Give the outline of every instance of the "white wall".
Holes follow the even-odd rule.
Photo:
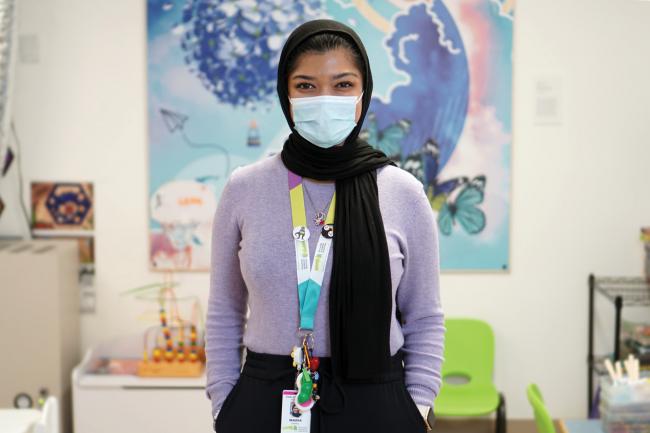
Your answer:
[[[542,387],[552,413],[558,417],[582,417],[586,412],[587,273],[634,275],[642,270],[642,249],[638,238],[639,226],[649,224],[650,146],[650,122],[648,118],[650,63],[650,3],[632,0],[519,0],[516,14],[515,39],[514,125],[511,266],[510,274],[443,274],[442,297],[448,316],[464,315],[484,318],[494,326],[497,342],[495,383],[507,395],[509,416],[519,418],[532,416],[525,398],[525,386],[533,380]],[[23,146],[24,180],[89,180],[96,186],[96,212],[97,314],[83,317],[83,347],[108,337],[142,328],[143,303],[119,296],[119,291],[159,280],[159,275],[148,272],[146,127],[145,14],[144,1],[21,0],[19,33],[39,35],[40,63],[18,65],[13,114]],[[562,126],[542,127],[533,124],[534,80],[550,74],[562,77],[565,115]],[[179,275],[186,291],[207,298],[208,274]],[[611,309],[604,303],[597,329],[606,332]]]

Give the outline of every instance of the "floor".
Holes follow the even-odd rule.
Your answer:
[[[495,423],[493,419],[461,420],[437,419],[435,422],[431,431],[437,433],[494,433],[495,429]],[[518,420],[507,420],[507,433],[537,433],[534,420],[520,419]]]

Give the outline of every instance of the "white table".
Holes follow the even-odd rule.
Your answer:
[[[0,432],[5,433],[31,433],[33,425],[41,418],[41,411],[34,409],[0,409]]]

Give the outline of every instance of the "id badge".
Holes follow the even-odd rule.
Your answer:
[[[281,433],[287,432],[306,433],[310,433],[311,411],[301,412],[296,406],[294,401],[297,394],[297,390],[282,390],[282,397]]]

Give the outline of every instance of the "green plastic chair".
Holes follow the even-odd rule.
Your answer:
[[[534,416],[538,432],[539,433],[557,433],[552,419],[545,405],[541,392],[536,384],[532,383],[527,388],[527,396],[534,412]]]
[[[488,415],[496,411],[496,433],[506,433],[506,408],[504,395],[498,392],[492,381],[494,358],[494,337],[492,329],[486,322],[474,319],[458,318],[449,318],[444,321],[446,329],[444,359],[442,367],[442,374],[443,382],[438,396],[435,401],[435,412],[438,417],[468,417]],[[466,378],[468,382],[460,384],[454,383],[453,379],[458,377]]]

